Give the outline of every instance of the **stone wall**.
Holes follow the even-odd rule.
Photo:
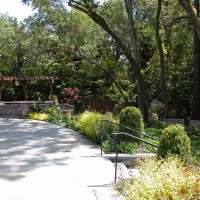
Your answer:
[[[31,112],[30,106],[31,104],[24,103],[18,104],[2,104],[4,103],[0,104],[0,117],[17,117],[21,117],[25,116]],[[73,105],[65,104],[61,104],[57,107],[61,106],[62,108],[62,110],[72,112],[74,111],[74,107]],[[44,111],[51,107],[53,105],[49,104],[38,104],[39,107],[40,105],[41,110]]]

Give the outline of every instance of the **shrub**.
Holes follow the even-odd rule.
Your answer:
[[[103,115],[99,113],[93,112],[85,112],[80,114],[79,115],[76,120],[76,123],[75,128],[82,132],[85,135],[89,138],[96,143],[99,143],[100,141],[100,121],[97,120],[104,119],[108,119],[115,122],[117,121],[110,115]],[[105,122],[104,124],[103,122],[103,130],[104,138],[106,138],[108,134],[112,133],[117,128],[113,125]]]
[[[198,135],[196,136],[200,135],[200,129],[194,126],[190,126],[192,127],[189,127],[189,134],[192,135]]]
[[[121,142],[118,147],[118,151],[121,153],[131,154],[136,153],[139,147],[138,148],[138,143],[128,142]],[[112,140],[108,139],[104,141],[102,147],[103,147],[103,151],[107,153],[110,152],[115,152],[116,150],[116,143]]]
[[[41,110],[41,109],[40,105],[36,104],[31,104],[29,107],[30,111],[33,112],[40,112]]]
[[[67,103],[75,104],[78,100],[80,97],[80,91],[79,89],[75,87],[76,88],[67,87],[69,88],[64,88],[62,93],[64,97],[64,99],[65,99]]]
[[[70,126],[72,122],[71,121],[70,116],[67,112],[67,114],[61,113],[63,112],[59,109],[55,107],[52,107],[47,110],[48,118],[47,120],[50,122],[55,123],[59,125],[65,126],[68,127],[72,127]]]
[[[170,154],[175,154],[179,155],[182,159],[187,160],[190,158],[191,154],[191,144],[190,139],[187,135],[185,131],[183,126],[179,125],[170,125],[162,131],[162,134],[160,138],[158,149],[158,156],[163,157],[165,157]]]
[[[61,121],[62,121],[63,117],[63,115],[61,111],[55,107],[50,107],[47,111],[48,117],[48,121],[51,122],[57,123]]]
[[[162,112],[164,108],[164,105],[160,102],[155,99],[151,102],[150,106],[150,110],[149,108],[148,112],[150,116],[150,119],[156,121],[159,119],[159,116]]]
[[[171,110],[168,114],[168,118],[173,119],[175,119],[177,115],[177,114],[176,110]]]
[[[34,112],[35,113],[30,113],[28,117],[30,119],[32,119],[42,121],[47,121],[48,117],[48,115],[44,113],[40,113]]]
[[[126,200],[132,199],[137,200],[145,199],[154,200],[178,200],[182,199],[186,200],[199,199],[200,193],[200,172],[197,167],[193,166],[184,167],[184,163],[176,156],[172,156],[164,159],[148,158],[139,161],[138,168],[140,175],[139,177],[132,176],[127,179],[121,177],[115,186],[115,188],[118,192],[118,196],[122,196]]]
[[[119,132],[119,128],[118,125],[113,124],[108,121],[102,121],[102,131],[101,135],[102,133],[103,139],[104,139],[108,138],[111,133],[115,132]],[[106,114],[102,115],[101,114],[101,119],[106,119],[111,121],[115,123],[118,123],[116,119],[113,117],[112,113],[108,112]],[[99,129],[98,134],[100,137],[100,131],[101,131],[99,128],[98,131]]]
[[[162,129],[166,128],[166,123],[162,121],[158,120],[154,121],[156,120],[148,120],[147,124],[145,125],[148,127],[157,128],[158,129]]]
[[[119,122],[120,124],[128,127],[140,132],[144,132],[144,124],[142,115],[139,109],[135,107],[130,106],[121,110],[119,117]],[[127,130],[128,129],[122,128],[119,130],[133,135],[139,137],[141,137],[141,135],[135,132]]]

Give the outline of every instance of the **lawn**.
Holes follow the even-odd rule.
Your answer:
[[[191,142],[192,150],[195,156],[197,156],[199,159],[200,161],[200,139],[191,139]]]
[[[145,130],[146,134],[151,136],[160,137],[162,133],[162,129],[152,128],[145,128]]]

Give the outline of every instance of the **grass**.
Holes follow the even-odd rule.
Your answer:
[[[191,143],[193,155],[196,156],[199,161],[200,161],[200,139],[198,138],[191,138]],[[147,135],[153,136],[160,137],[162,133],[162,129],[152,128],[145,128],[145,131]]]
[[[198,157],[199,161],[200,159],[200,139],[191,139],[191,145],[193,150],[193,154]]]
[[[162,129],[152,128],[145,128],[145,133],[146,131],[147,135],[158,137],[160,137],[162,133]]]

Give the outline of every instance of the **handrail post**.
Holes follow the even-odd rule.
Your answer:
[[[101,142],[100,140],[101,144],[101,155],[102,157],[102,152],[103,152],[102,148],[104,147],[102,147],[103,141],[103,135],[102,130],[103,132],[103,126],[102,121],[101,119],[100,126],[100,136]]]
[[[114,180],[116,184],[117,176],[117,172],[118,158],[118,142],[117,140],[116,151],[115,164],[115,179]]]

